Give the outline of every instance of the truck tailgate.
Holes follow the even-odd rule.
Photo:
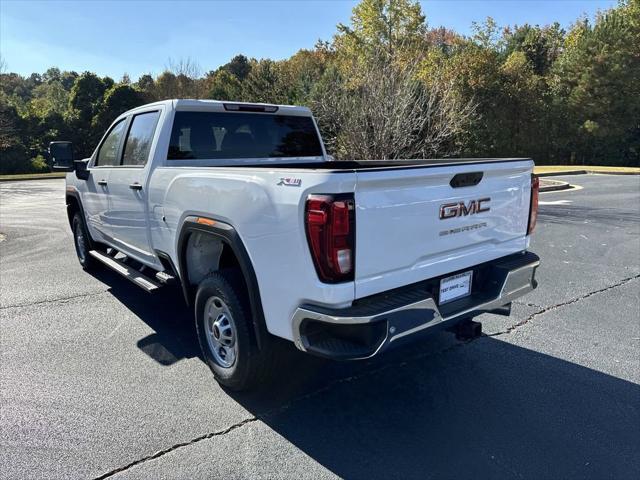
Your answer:
[[[528,247],[527,229],[533,162],[529,160],[391,169],[358,170],[355,194],[356,218],[355,297],[359,298],[456,271],[524,250]],[[482,173],[482,179],[475,185],[453,187],[450,183],[455,175],[468,173]],[[477,209],[478,200],[483,200]]]

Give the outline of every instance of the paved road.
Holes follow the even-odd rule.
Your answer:
[[[483,315],[485,337],[462,344],[446,333],[437,334],[416,345],[365,363],[334,364],[292,352],[290,365],[270,391],[259,394],[230,395],[219,388],[198,356],[190,317],[175,295],[151,297],[109,271],[93,276],[83,273],[77,264],[63,206],[63,182],[54,180],[0,184],[0,231],[7,237],[0,242],[1,412],[0,477],[5,478],[205,478],[427,478],[640,479],[640,177],[582,176],[566,178],[584,189],[542,194],[540,221],[532,247],[544,260],[539,272],[540,288],[515,306],[511,318]]]

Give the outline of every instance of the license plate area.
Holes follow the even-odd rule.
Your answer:
[[[473,271],[468,271],[462,273],[443,278],[440,281],[439,296],[439,306],[467,296],[471,294]]]

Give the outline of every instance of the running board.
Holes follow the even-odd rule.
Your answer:
[[[96,259],[108,267],[134,283],[146,291],[152,292],[162,287],[161,285],[147,276],[135,269],[106,254],[92,249],[89,254]]]
[[[167,273],[168,272],[160,271],[162,272],[157,272],[155,276],[157,280],[161,283],[165,285],[173,285],[175,282],[175,277]]]

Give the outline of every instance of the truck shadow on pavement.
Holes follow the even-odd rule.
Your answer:
[[[183,359],[200,357],[200,352],[195,331],[192,311],[185,306],[183,298],[177,289],[165,289],[160,293],[151,295],[134,286],[128,281],[116,273],[106,269],[102,269],[90,274],[109,287],[109,292],[151,328],[155,332],[141,339],[137,343],[138,348],[151,358],[161,364],[167,366],[171,365]]]
[[[234,431],[246,449],[262,452],[247,462],[252,465],[236,465],[240,476],[245,467],[249,478],[258,471],[264,476],[312,478],[312,474],[288,473],[290,468],[304,468],[309,459],[266,462],[265,458],[278,458],[292,449],[282,444],[290,444],[338,477],[359,479],[382,478],[503,478],[508,477],[546,479],[569,478],[640,478],[640,387],[633,383],[492,337],[482,337],[468,343],[457,343],[451,334],[442,332],[425,337],[419,344],[397,349],[371,361],[347,363],[329,362],[290,349],[288,367],[268,389],[251,393],[227,393],[259,420]],[[163,366],[200,355],[190,310],[185,307],[178,293],[163,293],[150,302],[148,294],[133,288],[117,274],[105,271],[94,275],[111,287],[110,292],[156,332],[137,342],[140,349]],[[200,472],[207,471],[208,456],[193,459]],[[220,471],[210,464],[212,476]],[[254,429],[266,429],[267,433],[256,434]],[[217,449],[219,439],[208,445]]]
[[[485,336],[468,344],[442,348],[447,339],[437,336],[424,341],[422,354],[403,362],[396,351],[394,360],[386,356],[348,380],[336,381],[328,389],[320,369],[316,383],[319,391],[270,414],[260,415],[265,400],[236,396],[237,400],[277,434],[267,438],[284,439],[339,477],[363,479],[380,478],[521,478],[544,479],[575,478],[640,478],[640,386],[557,358]],[[293,379],[308,378],[311,371],[294,366],[285,376]],[[278,456],[277,447],[266,453]]]

